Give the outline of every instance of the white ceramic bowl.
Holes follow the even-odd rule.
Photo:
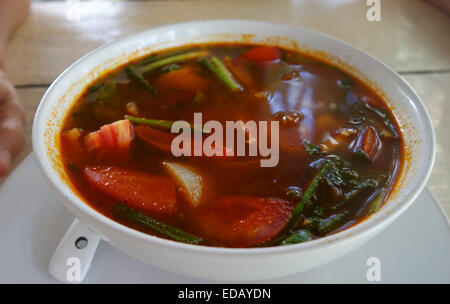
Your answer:
[[[60,194],[63,204],[77,217],[119,249],[154,266],[180,274],[207,279],[244,281],[273,278],[303,271],[328,262],[349,252],[369,240],[395,220],[414,200],[423,188],[431,172],[435,149],[435,139],[430,118],[421,100],[411,87],[394,71],[373,57],[350,45],[322,34],[305,29],[284,25],[262,22],[238,20],[213,20],[175,24],[147,30],[99,48],[74,63],[56,79],[43,97],[34,120],[33,141],[34,154],[43,176],[56,192]],[[272,44],[292,49],[301,49],[312,54],[320,52],[349,72],[383,92],[398,121],[403,132],[407,153],[400,179],[385,205],[376,213],[366,220],[344,231],[319,239],[296,245],[267,248],[237,249],[209,247],[184,244],[148,235],[119,224],[97,212],[80,199],[70,186],[61,162],[57,138],[65,114],[81,91],[95,78],[118,65],[151,52],[189,43],[201,43],[206,42],[240,42]]]

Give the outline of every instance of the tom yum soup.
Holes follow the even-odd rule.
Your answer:
[[[403,156],[403,142],[397,122],[383,99],[362,82],[325,61],[276,47],[233,44],[213,44],[166,51],[124,65],[104,75],[91,84],[76,101],[66,117],[60,137],[62,158],[73,186],[89,205],[109,218],[146,233],[186,243],[227,247],[255,247],[294,244],[326,236],[356,224],[379,209],[388,196],[396,181]]]

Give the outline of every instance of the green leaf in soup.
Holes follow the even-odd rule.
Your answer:
[[[140,66],[139,70],[138,71],[142,74],[144,74],[153,70],[166,66],[170,64],[177,63],[183,61],[195,59],[203,57],[208,55],[210,53],[209,52],[205,50],[200,50],[202,51],[197,51],[166,57],[160,60],[154,61],[150,63]]]
[[[134,123],[140,124],[144,124],[149,126],[164,129],[170,131],[173,123],[174,123],[174,121],[162,120],[136,117],[129,115],[125,115],[124,119],[125,118]]]
[[[312,156],[318,155],[322,155],[323,153],[323,148],[319,145],[315,145],[310,143],[306,141],[303,141],[303,144],[306,152]]]
[[[312,214],[317,217],[319,217],[323,215],[325,210],[324,211],[324,207],[320,206],[316,206],[312,211]]]
[[[313,239],[313,237],[312,233],[308,230],[304,229],[301,229],[296,231],[280,243],[280,245],[288,245],[300,243]]]
[[[89,93],[94,93],[98,91],[103,85],[104,84],[100,82],[95,84],[94,84],[90,86],[89,86],[88,90],[89,88]]]
[[[175,121],[164,120],[152,119],[136,117],[129,115],[125,115],[124,118],[127,119],[131,122],[138,124],[143,124],[147,125],[151,127],[163,129],[169,131],[171,130],[172,125]],[[195,132],[203,132],[202,127],[201,125],[191,124],[190,125],[191,129]]]
[[[109,100],[113,98],[115,93],[116,93],[116,84],[113,82],[106,82],[98,91],[96,98],[96,100],[97,102]]]
[[[225,85],[232,91],[234,92],[243,90],[243,88],[234,78],[232,74],[226,67],[217,57],[214,56],[209,59],[205,58],[201,59],[200,62],[204,67],[210,71]]]
[[[379,191],[373,199],[368,206],[367,216],[368,215],[370,215],[374,213],[379,210],[383,203],[385,199],[386,195],[386,191],[383,189]]]
[[[131,67],[129,66],[124,69],[129,77],[130,78],[135,81],[147,90],[154,96],[158,96],[158,93],[156,89],[150,85],[146,79],[140,74],[135,70]]]
[[[319,220],[317,229],[319,233],[324,234],[325,234],[333,230],[343,223],[347,217],[349,213],[344,211],[344,212],[336,214],[334,214],[329,217],[325,219],[321,219]]]
[[[298,221],[304,209],[306,204],[309,203],[317,188],[321,179],[326,175],[329,170],[331,166],[331,161],[324,161],[320,168],[316,173],[313,178],[310,182],[303,195],[292,212],[291,217],[286,227],[290,230],[295,230],[298,224]]]
[[[161,70],[163,73],[168,73],[173,71],[178,70],[182,68],[179,64],[174,63],[163,67]]]
[[[117,87],[116,83],[111,81],[107,81],[98,91],[91,94],[92,98],[87,101],[90,104],[92,113],[97,120],[103,123],[107,123],[115,121],[121,118],[121,107],[119,97],[117,93]]]
[[[160,221],[150,217],[138,211],[119,203],[114,206],[114,211],[117,215],[122,216],[134,221],[155,231],[168,238],[181,242],[192,244],[197,244],[201,242],[202,238],[192,235],[181,230],[177,228],[164,223]]]
[[[185,50],[176,50],[168,53],[158,54],[152,54],[144,58],[140,61],[139,62],[140,65],[144,65],[164,59],[170,57],[177,55],[180,55],[187,52],[189,50],[183,49]]]
[[[364,188],[360,188],[362,189],[357,189],[351,190],[344,194],[344,196],[342,200],[336,204],[330,209],[334,210],[337,210],[342,207],[344,206],[350,201],[361,193]]]

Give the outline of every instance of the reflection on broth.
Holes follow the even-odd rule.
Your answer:
[[[158,53],[120,67],[98,79],[87,88],[68,113],[61,134],[61,151],[66,170],[74,186],[89,205],[105,215],[123,224],[146,233],[182,242],[212,246],[237,247],[252,247],[294,244],[322,237],[353,225],[378,210],[387,198],[396,180],[402,157],[403,145],[398,125],[384,101],[363,83],[335,67],[299,53],[274,47],[232,44],[194,46]],[[199,144],[224,152],[222,156],[175,157],[170,145],[177,135],[170,132],[174,122],[182,120],[194,124],[194,113],[201,113],[204,121],[219,121],[224,127],[227,121],[277,122],[279,129],[279,161],[275,167],[261,167],[261,154],[250,156],[227,155],[227,149],[239,149],[236,145],[226,145],[225,134],[223,142],[206,142],[207,135],[203,134]],[[245,148],[247,152],[256,136],[244,126]],[[273,135],[268,127],[268,142]],[[193,135],[190,144],[196,144]]]

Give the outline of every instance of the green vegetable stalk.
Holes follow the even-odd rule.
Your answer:
[[[174,122],[173,121],[152,119],[140,118],[128,115],[125,115],[125,119],[129,120],[131,122],[148,125],[148,126],[153,127],[161,128],[171,130],[171,127]]]
[[[201,242],[202,238],[195,236],[180,230],[172,226],[166,224],[150,217],[140,212],[130,208],[122,204],[118,204],[113,208],[117,215],[123,216],[139,223],[144,226],[150,228],[164,236],[174,240],[186,243],[193,244],[197,244]]]
[[[206,59],[205,58],[200,61],[206,68],[216,75],[216,77],[224,83],[231,91],[235,91],[242,90],[242,86],[234,79],[232,75],[225,66],[218,58],[214,56],[210,60]]]
[[[157,96],[158,96],[158,94],[157,90],[148,83],[147,80],[144,79],[143,76],[136,71],[132,68],[130,67],[126,67],[125,70],[129,77],[134,80],[148,90],[152,95]]]
[[[292,213],[289,221],[287,226],[290,231],[295,230],[297,225],[298,220],[304,208],[306,203],[310,200],[317,188],[321,179],[325,176],[330,169],[332,165],[330,161],[324,161],[324,162],[319,170],[311,181],[307,189]]]
[[[319,233],[324,234],[325,234],[331,231],[339,225],[343,223],[343,221],[347,218],[348,214],[347,212],[343,212],[341,213],[335,214],[325,219],[321,219],[319,220],[317,229]]]
[[[280,245],[287,245],[299,243],[307,241],[312,239],[313,237],[310,231],[305,229],[301,229],[296,231],[295,232],[280,243]]]
[[[187,60],[192,59],[203,57],[208,55],[210,53],[207,51],[197,51],[195,52],[191,52],[172,56],[144,65],[139,68],[139,72],[143,74],[164,66],[174,63]]]
[[[382,189],[374,198],[371,202],[368,207],[367,215],[370,215],[374,213],[379,210],[379,209],[382,205],[385,199],[386,193],[384,189]]]
[[[128,115],[125,115],[125,119],[129,120],[131,122],[139,124],[143,124],[147,125],[151,127],[164,129],[170,131],[174,121],[162,120],[143,118],[136,117]],[[195,132],[203,132],[202,130],[202,126],[198,125],[190,124],[191,129]]]

